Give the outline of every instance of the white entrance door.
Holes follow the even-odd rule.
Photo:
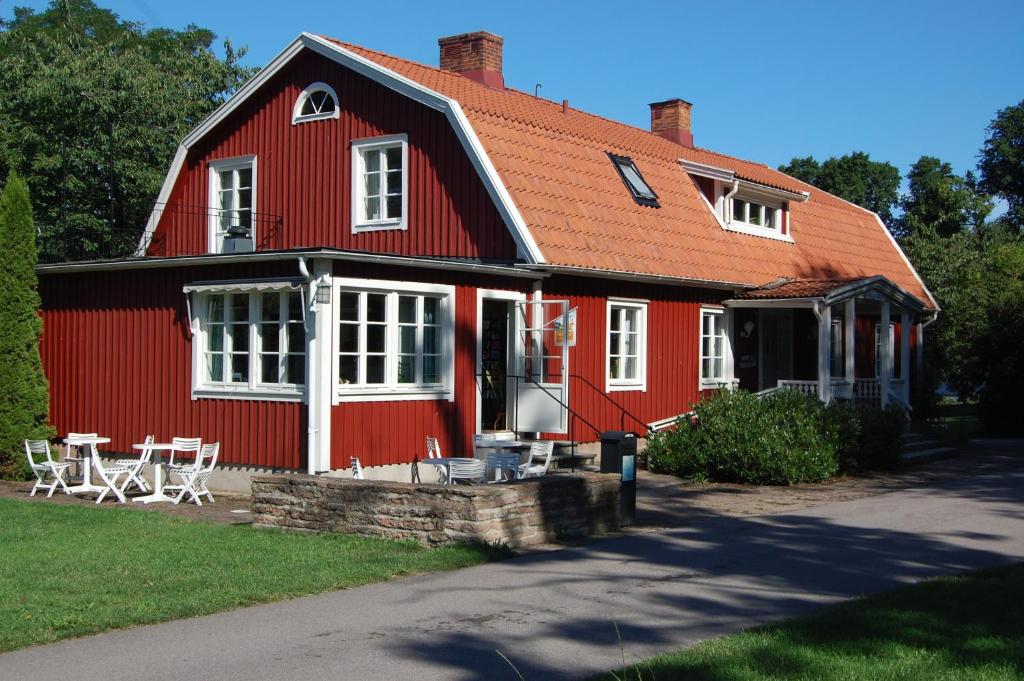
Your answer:
[[[566,433],[568,429],[569,371],[569,347],[565,335],[569,309],[567,300],[520,301],[516,306],[516,326],[519,337],[516,350],[519,354],[516,364],[518,371],[517,393],[516,430],[522,432]]]

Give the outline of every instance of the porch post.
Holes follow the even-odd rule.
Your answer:
[[[902,311],[901,316],[901,376],[903,383],[901,393],[901,397],[906,404],[910,404],[910,350],[911,316],[907,311]]]
[[[724,348],[725,376],[729,383],[729,389],[735,388],[735,373],[733,347],[734,349],[734,310],[727,306],[724,311],[724,319],[726,326],[726,336],[725,341],[726,347]]]
[[[844,341],[845,357],[844,378],[847,385],[848,397],[853,400],[854,395],[855,373],[855,325],[856,311],[855,298],[850,298],[845,302],[844,321]]]
[[[892,360],[890,349],[890,333],[891,313],[889,301],[882,301],[881,306],[881,316],[879,334],[880,371],[879,382],[882,409],[888,406]]]
[[[823,302],[816,304],[816,308],[819,326],[818,361],[818,389],[819,399],[826,404],[831,400],[831,382],[830,369],[831,347],[831,308]]]

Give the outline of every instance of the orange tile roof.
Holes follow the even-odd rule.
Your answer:
[[[699,148],[688,148],[641,129],[571,108],[564,112],[561,105],[512,89],[496,90],[459,75],[358,46],[334,41],[350,51],[459,102],[548,264],[759,286],[780,278],[829,279],[883,275],[933,309],[934,303],[873,214],[769,167]],[[792,243],[723,230],[696,187],[679,164],[679,158],[732,170],[738,178],[794,192],[811,192],[808,202],[790,202]],[[637,205],[606,155],[607,151],[631,157],[659,198],[660,209]]]
[[[865,280],[862,276],[857,278],[829,279],[799,279],[789,280],[785,279],[754,289],[747,290],[737,294],[734,298],[751,300],[772,299],[814,298],[825,296],[834,290]]]

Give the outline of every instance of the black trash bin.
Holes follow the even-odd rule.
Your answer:
[[[636,500],[636,473],[637,433],[621,431],[607,431],[601,435],[601,473],[618,473],[620,477],[620,525],[627,526],[633,524],[635,518]]]

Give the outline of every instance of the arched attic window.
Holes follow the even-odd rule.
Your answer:
[[[333,88],[325,83],[318,82],[308,85],[297,98],[293,111],[293,124],[311,121],[338,118],[339,112],[337,95]]]

